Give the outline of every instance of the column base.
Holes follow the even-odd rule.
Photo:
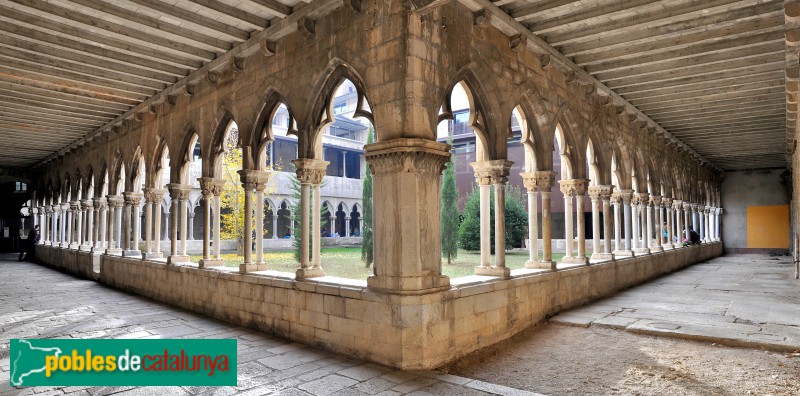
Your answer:
[[[136,257],[138,258],[142,257],[142,252],[139,250],[127,250],[122,252],[123,257]]]
[[[663,244],[662,246],[663,250],[671,250],[675,249],[675,245],[670,243],[668,244]]]
[[[76,243],[72,243],[68,245],[69,250],[70,249],[73,249],[78,250],[80,246],[80,245]]]
[[[572,256],[566,257],[566,256],[562,259],[561,263],[566,264],[577,264],[588,265],[589,263],[589,259],[585,256]]]
[[[610,253],[593,253],[590,258],[589,262],[594,263],[606,261],[613,261],[614,259],[614,254]]]
[[[239,267],[239,272],[242,273],[261,271],[267,270],[268,268],[267,264],[256,264],[250,263],[252,264],[240,264]],[[324,272],[323,275],[317,275],[320,276],[324,276]]]
[[[555,271],[557,264],[555,261],[530,261],[530,260],[525,263],[525,269],[541,269]]]
[[[475,275],[490,276],[502,277],[506,278],[510,277],[510,269],[507,267],[495,267],[497,266],[490,267],[486,267],[477,266],[475,269]]]
[[[98,246],[95,246],[90,249],[91,253],[96,254],[100,254],[104,253],[106,249],[102,247]]]
[[[325,271],[320,267],[309,267],[305,268],[300,268],[296,270],[296,279],[298,280],[317,277],[321,277],[326,276]],[[266,264],[262,264],[265,270],[267,266]]]
[[[186,263],[190,261],[188,255],[170,255],[167,259],[167,263],[168,265],[173,264]]]
[[[80,251],[91,251],[92,247],[91,245],[83,244],[84,245],[80,245],[79,248]]]
[[[225,262],[221,259],[201,259],[199,262],[199,268],[205,268],[210,267],[223,266]]]
[[[615,250],[611,253],[617,258],[628,257],[635,257],[636,253],[631,250]]]
[[[367,278],[367,284],[369,288],[374,290],[392,294],[409,295],[416,295],[427,294],[449,289],[450,287],[450,281],[449,277],[443,275],[423,277],[424,276],[414,277],[402,277],[382,275],[374,275]]]
[[[107,249],[105,250],[105,254],[110,255],[122,255],[122,249],[114,248],[112,249]]]
[[[646,255],[651,253],[649,252],[651,252],[649,248],[635,248],[631,250],[638,255]]]
[[[152,252],[148,253],[143,253],[142,256],[143,259],[159,259],[163,258],[163,256],[162,252]]]
[[[663,247],[659,245],[653,245],[649,248],[652,253],[659,252],[663,252]]]

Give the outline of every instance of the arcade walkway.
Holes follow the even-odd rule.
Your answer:
[[[115,290],[91,281],[78,279],[39,265],[17,262],[12,255],[1,255],[0,260],[0,382],[0,395],[60,395],[91,396],[112,394],[119,395],[209,395],[224,396],[237,394],[250,396],[267,395],[414,395],[534,395],[532,393],[467,378],[431,372],[404,372],[318,350],[248,329],[213,320],[140,297]],[[185,387],[163,388],[100,388],[72,387],[56,389],[30,388],[9,388],[9,339],[16,338],[238,338],[238,387],[200,388]]]

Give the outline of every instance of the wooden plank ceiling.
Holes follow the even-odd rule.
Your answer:
[[[493,0],[494,4],[640,110],[673,135],[723,170],[755,169],[786,166],[787,101],[785,79],[787,65],[784,35],[784,0],[778,0],[576,0]]]
[[[257,45],[260,38],[277,39],[301,16],[312,17],[347,2],[339,0],[0,0],[0,148],[0,166],[26,167],[54,158],[133,112],[135,107],[148,106],[186,83],[188,79],[230,59],[243,47]],[[534,33],[719,168],[730,170],[786,166],[787,99],[784,73],[790,58],[784,44],[784,0],[492,0],[494,5]]]
[[[0,0],[0,148],[0,166],[23,167],[34,165],[91,133],[247,40],[303,6],[301,0],[49,0]]]

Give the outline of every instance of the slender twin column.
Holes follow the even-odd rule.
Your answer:
[[[70,203],[69,228],[68,232],[69,248],[74,249],[78,249],[79,245],[81,226],[81,202],[76,200]]]
[[[649,193],[636,193],[637,207],[639,218],[638,224],[635,228],[636,231],[634,236],[636,243],[634,246],[633,250],[637,255],[648,254],[650,253],[650,249],[648,248],[648,244],[651,237],[651,227],[648,227],[647,214],[652,212],[648,210],[649,206]],[[650,215],[650,225],[652,225],[652,218]]]
[[[539,248],[538,237],[538,213],[537,190],[537,180],[535,172],[526,172],[521,174],[525,186],[527,191],[529,240],[528,246],[529,250],[529,258],[526,264],[526,268],[538,268],[538,252]]]
[[[635,211],[634,195],[632,190],[622,190],[618,192],[619,198],[622,202],[623,208],[624,238],[624,244],[623,249],[619,249],[613,252],[616,257],[633,257],[635,254],[633,250],[635,238],[633,238],[634,229],[633,225],[637,223],[634,221]]]
[[[104,247],[102,242],[105,238],[105,235],[103,227],[103,214],[107,207],[107,203],[106,198],[93,198],[94,224],[93,231],[93,241],[91,249],[91,253],[102,253]]]
[[[108,203],[107,218],[107,237],[108,243],[106,251],[106,254],[121,254],[122,250],[118,247],[116,239],[117,219],[116,211],[123,207],[123,198],[115,195],[108,195],[106,198]]]
[[[609,217],[610,199],[614,186],[608,185],[602,186],[589,186],[588,191],[592,205],[593,246],[593,252],[589,262],[597,262],[613,260],[614,256],[610,251],[611,218]],[[603,223],[604,245],[601,249],[600,239],[601,230],[600,213],[603,212]]]
[[[263,262],[263,222],[264,190],[269,177],[269,172],[253,170],[238,170],[245,195],[244,212],[245,210],[244,229],[244,245],[243,249],[244,257],[244,262],[240,266],[240,272],[244,273],[249,272],[267,270],[267,266]],[[254,264],[252,258],[252,253],[254,243],[256,252],[256,260]],[[253,225],[254,219],[256,224],[255,233],[253,232]],[[315,217],[319,222],[319,214]],[[255,192],[255,207],[253,200]],[[252,240],[255,234],[255,242]],[[253,217],[255,211],[255,219]]]
[[[650,204],[648,208],[648,229],[647,231],[649,247],[652,252],[658,252],[663,251],[663,230],[661,218],[661,211],[662,197],[657,195],[650,195]]]
[[[84,229],[82,235],[80,250],[90,250],[93,245],[94,235],[94,220],[93,199],[86,199],[81,201],[83,216]]]
[[[723,209],[721,208],[716,208],[715,217],[715,240],[717,241],[721,241],[720,226],[720,217],[723,213]]]
[[[190,257],[186,254],[187,222],[187,203],[191,189],[191,186],[174,183],[167,184],[170,194],[172,205],[171,214],[172,218],[171,239],[171,253],[167,260],[167,264],[172,264],[188,262]],[[180,251],[178,248],[178,232],[180,235]]]
[[[301,253],[300,267],[296,272],[296,280],[326,275],[321,265],[321,247],[320,188],[329,162],[315,159],[299,159],[292,161],[296,168],[296,175],[301,187],[301,212],[299,217],[301,222],[301,233],[300,237]],[[311,257],[309,257],[309,244],[311,248]],[[311,197],[313,188],[313,198]]]
[[[54,233],[53,229],[56,227],[53,227],[54,221],[54,211],[52,206],[44,206],[45,216],[45,221],[42,227],[42,233],[43,237],[41,239],[48,245],[52,245],[54,240]]]
[[[470,163],[475,172],[476,180],[480,187],[480,199],[481,209],[480,213],[481,263],[475,269],[475,275],[510,277],[510,269],[506,267],[505,258],[505,188],[512,162],[504,160],[494,160]],[[494,188],[494,206],[495,220],[494,224],[495,238],[494,242],[495,250],[495,262],[493,267],[491,263],[491,241],[490,194],[489,189],[490,185]]]
[[[674,233],[675,240],[674,244],[675,248],[682,247],[683,233],[683,223],[684,225],[683,217],[683,213],[682,209],[683,201],[679,200],[673,200],[672,204],[675,221],[675,235]]]
[[[144,188],[145,208],[145,251],[142,255],[143,259],[159,259],[163,257],[160,246],[161,240],[161,204],[163,201],[165,191],[160,189],[150,188]]]
[[[713,208],[709,206],[705,206],[703,211],[705,220],[705,228],[704,226],[705,235],[704,242],[709,242],[713,241],[712,230],[713,229],[712,224],[712,212]]]
[[[125,229],[124,236],[123,255],[127,257],[139,257],[143,254],[139,249],[139,241],[141,240],[140,231],[140,206],[143,195],[142,193],[127,192],[123,193],[124,201],[124,222]]]
[[[675,247],[674,221],[673,208],[673,198],[663,197],[663,205],[665,209],[666,213],[666,219],[661,223],[666,223],[666,233],[667,231],[666,241],[663,242],[663,249],[674,249]]]
[[[565,234],[565,254],[562,263],[581,264],[588,264],[589,262],[585,254],[585,238],[584,225],[583,204],[587,181],[582,179],[560,180],[559,182],[560,188],[564,196]],[[573,216],[577,217],[577,239],[573,233]],[[573,211],[573,202],[576,202],[576,204]],[[576,250],[576,238],[578,246]],[[577,250],[577,255],[574,251]]]
[[[204,177],[197,179],[200,183],[201,192],[203,199],[203,257],[199,263],[199,267],[201,268],[224,265],[220,257],[219,236],[219,199],[223,190],[225,180]],[[211,250],[212,244],[216,253],[213,259],[211,257]],[[211,242],[211,236],[212,224],[214,230],[213,234],[214,242]],[[215,209],[213,211],[215,218],[212,223],[212,205]]]
[[[691,240],[690,230],[692,230],[692,208],[694,205],[690,203],[684,201],[682,206],[684,213],[684,234],[683,238],[687,240]]]

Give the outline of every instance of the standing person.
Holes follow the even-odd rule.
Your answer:
[[[35,257],[35,245],[40,241],[39,226],[40,225],[36,225],[29,233],[24,243],[24,246],[21,246],[18,260],[21,261],[25,260],[32,261]]]

